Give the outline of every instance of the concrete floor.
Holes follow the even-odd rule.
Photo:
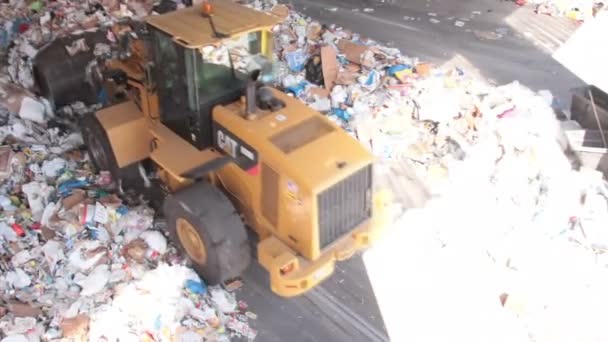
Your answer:
[[[569,106],[569,89],[582,83],[551,58],[551,54],[563,43],[576,28],[575,24],[567,20],[536,15],[528,8],[517,8],[513,3],[495,0],[389,0],[385,1],[365,0],[290,0],[295,8],[324,23],[334,23],[366,36],[399,48],[406,54],[440,64],[449,63],[464,65],[466,69],[499,84],[517,80],[535,90],[549,89],[564,108]],[[257,341],[265,342],[276,341],[302,342],[309,341],[388,341],[386,330],[361,256],[338,264],[335,274],[318,288],[303,296],[291,299],[284,299],[273,295],[269,289],[267,273],[257,264],[251,265],[244,277],[245,285],[239,292],[238,297],[248,302],[259,318],[253,325],[259,330]],[[421,206],[428,195],[426,190],[404,166],[397,163],[381,165],[377,174],[378,184],[392,188],[397,201],[405,208]],[[490,32],[504,34],[500,39],[480,39],[481,36],[489,37]],[[457,20],[464,22],[462,28],[455,25]],[[372,8],[374,12],[365,12],[363,8]]]

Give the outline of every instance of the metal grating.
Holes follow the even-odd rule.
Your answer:
[[[320,242],[320,249],[324,248],[345,234],[349,232],[370,218],[372,213],[371,193],[372,189],[372,166],[368,165],[339,183],[324,191],[318,195],[318,223]]]
[[[278,222],[278,184],[279,178],[277,173],[270,167],[266,164],[262,162],[262,190],[261,195],[262,213],[267,220],[275,227],[277,226]]]

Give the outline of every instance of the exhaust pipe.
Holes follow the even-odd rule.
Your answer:
[[[255,81],[251,81],[247,83],[246,92],[246,113],[249,117],[251,115],[255,115],[256,111],[257,111],[256,96],[256,83]]]
[[[255,70],[250,74],[250,79],[247,84],[245,92],[246,106],[246,116],[251,119],[255,119],[255,115],[257,111],[257,103],[256,99],[257,95],[257,80],[260,74],[260,70]]]

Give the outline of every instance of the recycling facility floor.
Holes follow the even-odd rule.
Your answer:
[[[566,40],[577,26],[566,19],[535,15],[530,8],[519,8],[509,1],[487,0],[458,1],[442,0],[389,0],[385,1],[367,0],[289,0],[295,8],[326,24],[335,24],[401,49],[405,55],[414,56],[439,64],[469,65],[467,72],[479,71],[479,76],[493,80],[497,83],[507,83],[517,79],[534,90],[547,89],[553,93],[562,108],[567,109],[569,105],[569,89],[580,85],[580,81],[551,58],[551,54]],[[249,305],[258,317],[254,325],[258,332],[257,341],[267,342],[278,341],[388,341],[387,333],[364,265],[360,255],[338,264],[335,273],[317,288],[302,296],[290,299],[281,298],[273,294],[268,283],[268,275],[257,262],[252,264],[243,277],[244,285],[236,295]],[[387,162],[380,165],[375,183],[391,188],[397,201],[405,209],[422,205],[427,195],[424,187],[404,164]],[[395,260],[395,272],[399,272],[399,260]]]

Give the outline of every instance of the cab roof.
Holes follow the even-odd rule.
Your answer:
[[[219,42],[221,39],[214,36],[209,20],[202,15],[202,9],[198,6],[194,6],[159,15],[146,16],[145,21],[149,24],[170,35],[178,42],[187,47],[196,48]],[[230,0],[212,0],[208,2],[214,7],[213,18],[213,22],[218,32],[222,34],[232,36],[252,31],[271,27],[279,23],[282,20],[277,16],[240,5]]]

